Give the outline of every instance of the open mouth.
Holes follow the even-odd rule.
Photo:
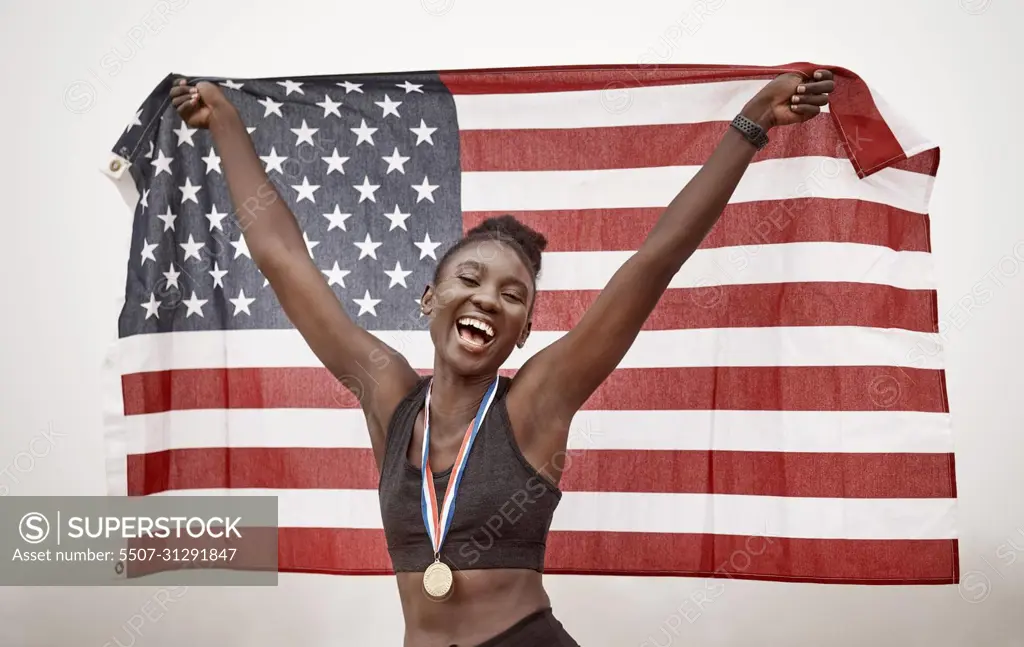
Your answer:
[[[472,348],[477,349],[482,349],[491,343],[495,336],[495,331],[490,325],[478,319],[471,317],[463,317],[457,320],[456,325],[457,332],[460,340]]]

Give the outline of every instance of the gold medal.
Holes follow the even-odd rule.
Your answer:
[[[425,593],[429,599],[440,602],[449,598],[453,589],[453,575],[451,569],[439,559],[425,569],[423,576],[423,588]]]

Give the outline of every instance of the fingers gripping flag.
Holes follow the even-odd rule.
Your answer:
[[[671,284],[626,357],[573,420],[559,506],[548,542],[548,573],[696,575],[818,582],[949,583],[958,581],[954,462],[928,232],[928,209],[939,153],[851,72],[839,69],[829,111],[804,124],[772,132],[772,143],[758,153],[714,229]],[[745,102],[778,73],[820,66],[802,64],[774,68],[709,66],[543,68],[276,79],[214,79],[238,108],[272,185],[297,216],[311,257],[351,317],[427,372],[434,352],[417,302],[443,251],[484,218],[510,212],[548,237],[531,340],[502,367],[508,375],[573,326],[619,266],[637,249],[664,208],[701,166]],[[357,398],[328,374],[295,331],[250,255],[242,234],[247,216],[277,194],[263,191],[248,205],[232,205],[218,154],[208,133],[183,124],[168,100],[173,75],[153,89],[113,148],[109,172],[126,188],[134,214],[118,340],[110,355],[107,419],[108,477],[111,494],[272,494],[279,497],[281,570],[366,574],[390,572],[376,496],[377,473]],[[478,533],[481,551],[517,516],[512,502]]]

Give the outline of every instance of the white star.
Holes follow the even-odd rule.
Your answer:
[[[419,127],[410,129],[413,133],[417,135],[417,139],[416,146],[425,141],[433,145],[432,137],[430,136],[438,129],[435,127],[427,127],[423,119],[421,119],[421,123]]]
[[[193,235],[189,234],[189,242],[180,244],[185,252],[184,260],[187,260],[190,256],[194,256],[198,260],[202,260],[198,252],[204,247],[204,243],[194,241]]]
[[[414,92],[423,93],[422,89],[422,85],[413,84],[408,81],[406,81],[402,84],[396,84],[397,87],[405,89],[406,93]]]
[[[349,271],[340,269],[337,261],[335,261],[332,270],[321,270],[327,277],[329,286],[337,284],[344,288],[345,287],[344,278],[351,272]]]
[[[159,308],[161,303],[156,300],[155,294],[151,292],[151,296],[149,302],[144,302],[139,305],[147,310],[145,319],[148,320],[152,315],[159,319]]]
[[[439,185],[431,185],[428,183],[428,179],[425,175],[422,185],[412,185],[412,188],[417,191],[418,195],[417,199],[417,203],[425,199],[426,199],[433,203],[434,201],[432,195],[433,191],[437,189]]]
[[[140,120],[140,117],[143,111],[144,110],[140,109],[135,113],[133,120],[129,123],[124,132],[126,133],[130,131],[134,126],[141,126],[142,124]]]
[[[219,287],[224,288],[222,281],[223,277],[229,272],[226,270],[219,270],[219,264],[215,261],[214,269],[208,272],[213,278],[214,282],[214,288]]]
[[[395,269],[393,270],[385,270],[385,274],[387,274],[391,280],[389,287],[390,288],[400,284],[403,287],[409,287],[405,282],[405,278],[413,272],[402,270],[400,262],[396,262]]]
[[[284,174],[281,164],[289,158],[276,155],[276,147],[272,147],[270,155],[266,156],[261,156],[261,160],[263,160],[266,165],[265,170],[268,174],[270,170],[277,170],[279,173]]]
[[[403,102],[395,102],[391,100],[389,96],[386,93],[384,102],[373,102],[377,105],[382,108],[383,112],[382,118],[386,118],[390,113],[399,118],[400,118],[400,114],[398,113],[397,109]]]
[[[229,299],[230,302],[235,306],[235,310],[232,316],[236,316],[241,312],[251,315],[249,309],[249,305],[256,299],[245,297],[244,290],[240,289],[238,297]]]
[[[368,177],[364,176],[364,183],[361,185],[355,185],[352,187],[360,192],[360,198],[358,202],[360,203],[364,201],[364,199],[368,199],[373,202],[376,202],[374,192],[378,189],[380,185],[373,185],[369,184]]]
[[[283,86],[286,90],[286,96],[290,95],[292,92],[296,92],[300,94],[305,94],[301,88],[302,83],[299,83],[287,80],[283,82],[277,82],[277,84]]]
[[[198,205],[197,192],[203,187],[200,185],[192,185],[189,178],[186,178],[186,184],[178,189],[182,191],[182,204],[187,201],[190,200]]]
[[[366,290],[362,299],[352,299],[360,308],[357,317],[367,313],[369,313],[376,317],[375,306],[382,301],[379,299],[374,299],[370,297],[368,290]]]
[[[154,150],[155,147],[153,142],[151,140],[149,143],[149,149],[145,156],[148,160],[153,158]]]
[[[180,124],[178,129],[174,131],[178,138],[178,146],[185,144],[195,146],[191,136],[196,133],[198,129],[189,128],[183,120]]]
[[[308,183],[308,178],[304,175],[302,185],[291,185],[291,187],[298,192],[297,202],[301,202],[303,199],[307,199],[315,204],[314,192],[321,187],[318,185],[312,185]]]
[[[314,145],[311,137],[320,129],[310,128],[308,127],[305,120],[303,120],[301,128],[294,128],[290,129],[297,137],[296,146],[304,141],[308,142],[310,145]]]
[[[340,174],[345,175],[343,164],[351,158],[340,156],[336,148],[335,147],[331,157],[322,157],[321,159],[328,164],[328,169],[326,172],[327,176],[333,171],[337,170]]]
[[[198,299],[194,291],[193,292],[189,300],[183,301],[187,308],[186,318],[190,317],[193,314],[198,314],[200,317],[204,317],[202,306],[206,304],[207,300]]]
[[[334,102],[329,96],[325,95],[324,101],[316,104],[324,109],[324,117],[326,117],[330,114],[334,114],[336,116],[341,117],[338,107],[343,104],[340,102]]]
[[[375,145],[372,138],[372,134],[376,132],[379,129],[368,127],[364,119],[362,119],[360,127],[349,129],[358,136],[356,144],[357,146],[365,141],[370,143],[371,145]]]
[[[308,235],[304,230],[303,235],[303,239],[307,247],[307,251],[311,258],[314,258],[313,251],[312,253],[313,248],[320,244],[318,241],[312,241],[308,239]]]
[[[361,260],[363,258],[368,256],[376,260],[377,259],[375,250],[383,244],[381,243],[376,243],[371,240],[369,232],[367,233],[364,241],[354,243],[360,250],[360,254],[357,260]]]
[[[212,211],[206,214],[205,215],[210,224],[210,232],[215,228],[223,231],[221,224],[221,222],[229,213],[222,213],[218,212],[216,205],[212,205]]]
[[[383,215],[391,221],[391,225],[389,231],[399,228],[408,231],[405,225],[405,220],[409,218],[411,214],[400,212],[398,205],[396,204],[394,212],[390,214],[386,213]]]
[[[241,90],[244,84],[231,81],[232,80],[227,80],[223,82],[222,81],[221,85],[228,88],[236,90]]]
[[[382,159],[388,162],[388,168],[386,173],[388,174],[396,169],[404,175],[404,165],[411,157],[407,157],[401,156],[396,146],[393,153],[390,157],[382,156]]]
[[[153,167],[155,168],[154,177],[158,177],[161,171],[166,171],[169,175],[173,175],[170,168],[170,165],[174,158],[165,156],[162,150],[157,150],[157,158],[152,163]]]
[[[233,258],[236,259],[242,255],[252,258],[247,246],[247,244],[243,234],[242,234],[237,241],[230,241],[230,243],[235,249],[235,254]]]
[[[215,171],[221,174],[221,169],[220,164],[221,160],[212,147],[207,156],[202,158],[205,163],[207,168],[206,172],[208,175],[211,171]]]
[[[182,272],[175,271],[173,263],[170,263],[168,272],[162,272],[167,281],[168,287],[173,287],[178,288],[178,278]]]
[[[328,231],[330,231],[337,227],[344,231],[347,231],[345,224],[345,221],[353,214],[347,213],[340,213],[340,206],[336,204],[333,213],[324,213],[323,216],[329,219],[330,224],[329,225]]]
[[[155,256],[153,255],[153,251],[159,246],[159,242],[154,244],[149,244],[148,239],[144,241],[143,248],[141,252],[141,264],[144,265],[147,259],[156,262]]]
[[[421,298],[419,297],[413,297],[415,302],[417,305],[417,310],[419,314],[419,318],[422,318],[424,315],[422,307]]]
[[[255,127],[246,127],[247,134],[252,135],[252,133],[258,128],[254,126]]]
[[[139,202],[145,210],[148,206],[148,199],[149,189],[144,189],[141,197]]]
[[[421,260],[429,256],[437,261],[437,257],[435,253],[436,248],[442,244],[438,242],[430,242],[429,233],[425,235],[423,242],[414,242],[415,245],[420,248],[421,252],[420,257]]]
[[[280,110],[284,103],[278,103],[269,98],[257,101],[265,107],[265,111],[264,118],[265,118],[273,114],[283,117],[283,115]]]
[[[176,215],[172,213],[169,205],[168,204],[166,213],[156,217],[164,222],[164,232],[170,230],[174,230],[174,223],[177,217]]]
[[[347,82],[339,83],[337,85],[345,88],[347,94],[353,91],[360,93],[364,93],[361,88],[362,84],[357,84],[346,81]]]

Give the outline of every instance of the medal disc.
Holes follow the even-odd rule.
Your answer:
[[[423,588],[428,598],[437,601],[442,601],[447,599],[451,594],[453,587],[453,575],[451,570],[447,565],[439,561],[433,563],[425,569],[423,576]]]

